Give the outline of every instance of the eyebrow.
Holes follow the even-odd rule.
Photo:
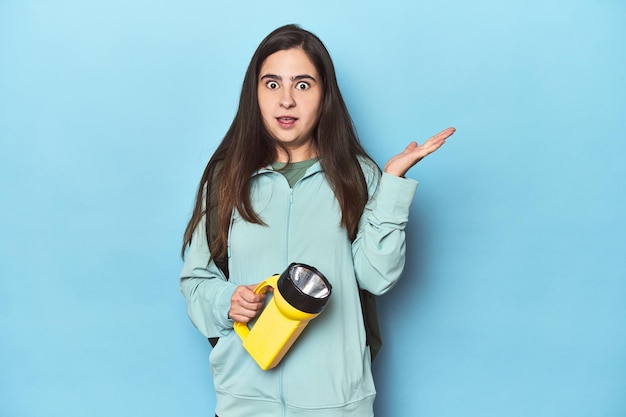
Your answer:
[[[290,77],[291,81],[311,80],[315,82],[317,81],[313,76],[306,74],[301,74],[303,75],[298,75]],[[275,80],[282,81],[282,77],[278,75],[274,74],[263,74],[265,75],[261,76],[260,80],[270,79]]]

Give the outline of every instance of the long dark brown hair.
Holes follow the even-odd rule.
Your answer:
[[[212,258],[223,258],[226,254],[230,219],[233,207],[237,209],[243,219],[251,223],[265,224],[252,207],[250,196],[252,176],[255,171],[276,161],[278,141],[274,140],[264,127],[258,102],[257,91],[259,72],[266,58],[276,52],[300,47],[312,62],[322,80],[323,96],[321,114],[313,135],[320,162],[326,177],[332,187],[342,212],[342,223],[352,241],[356,236],[359,221],[368,198],[367,185],[359,161],[359,157],[376,165],[360,144],[352,121],[339,89],[333,64],[328,51],[317,36],[295,25],[286,25],[275,30],[264,39],[255,51],[244,77],[237,113],[228,131],[206,166],[200,182],[192,215],[184,233],[182,252],[183,256],[202,217],[206,215],[206,234]],[[212,239],[210,235],[212,221],[218,221],[217,233]]]

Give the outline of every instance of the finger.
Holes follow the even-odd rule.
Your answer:
[[[439,136],[446,138],[452,135],[457,130],[453,127],[448,127],[435,135],[432,137],[441,137]]]
[[[235,300],[234,305],[238,306],[243,309],[252,311],[256,311],[260,310],[263,306],[265,302],[249,302],[243,299],[238,299],[240,300]]]
[[[230,307],[229,314],[230,318],[236,321],[247,322],[257,316],[261,310],[263,305],[262,303],[258,305],[253,306],[252,308],[244,304],[233,302]]]
[[[235,295],[231,298],[231,305],[229,311],[229,317],[234,320],[241,321],[244,317],[250,319],[256,317],[261,309],[263,308],[264,303],[249,303],[239,297]]]
[[[250,303],[256,303],[263,302],[266,297],[265,293],[256,294],[254,291],[257,285],[252,285],[248,286],[242,286],[239,294],[241,298]]]
[[[403,152],[401,152],[405,154],[410,153],[418,147],[418,146],[417,142],[413,141],[414,142],[409,143]]]
[[[430,138],[419,147],[426,152],[426,154],[432,153],[444,144],[447,138],[454,134],[456,130],[453,126],[438,133]]]
[[[256,314],[251,314],[248,312],[238,312],[235,310],[231,310],[229,313],[229,317],[234,321],[245,323],[249,322],[256,317]]]
[[[450,127],[443,130],[435,135],[431,137],[427,140],[420,146],[415,142],[411,142],[405,149],[402,153],[405,154],[410,153],[418,149],[429,149],[436,146],[437,148],[443,144],[447,138],[451,136],[457,130],[453,127]]]
[[[428,139],[424,144],[425,145],[437,144],[441,144],[445,143],[446,139],[450,137],[455,132],[455,128],[449,128],[442,131]]]
[[[437,141],[444,140],[451,136],[451,135],[455,133],[456,129],[454,127],[450,127],[443,130],[432,137],[428,140],[433,140]]]
[[[456,129],[452,127],[445,129],[435,135],[431,137],[418,147],[420,151],[426,151],[426,154],[431,153],[437,149],[445,143],[446,139],[454,133]]]
[[[258,284],[255,284],[246,286],[251,292],[252,294],[257,295],[259,295],[263,300],[265,297],[265,292],[268,291],[273,291],[273,288],[269,286],[264,287],[263,292],[258,294],[255,293],[256,287],[257,289]]]
[[[264,300],[256,302],[257,301],[250,302],[242,298],[237,298],[232,300],[231,305],[232,306],[238,308],[251,311],[258,311],[262,308],[264,304]]]

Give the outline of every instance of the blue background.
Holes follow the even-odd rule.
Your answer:
[[[303,3],[177,1],[63,0],[56,1],[2,0],[0,4],[0,412],[3,417],[212,416],[214,395],[208,364],[209,346],[188,320],[178,284],[180,242],[203,167],[234,117],[241,81],[252,52],[264,36],[280,24],[296,22],[320,35],[334,58],[341,87],[365,147],[381,165],[411,140],[421,141],[449,125],[459,129],[443,148],[409,173],[421,182],[408,225],[408,263],[402,283],[379,301],[386,343],[374,368],[378,388],[377,415],[443,417],[626,416],[626,140],[626,5],[618,0],[436,1],[322,1]]]

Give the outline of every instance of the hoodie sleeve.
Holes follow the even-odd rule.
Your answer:
[[[231,298],[237,285],[226,280],[222,273],[212,260],[208,262],[210,256],[207,239],[204,232],[206,221],[204,217],[194,232],[186,257],[180,277],[180,289],[186,300],[189,317],[197,329],[206,337],[217,337],[226,336],[233,327],[233,322],[228,316]]]
[[[366,169],[365,174],[370,197],[360,220],[357,236],[352,245],[352,251],[356,275],[360,287],[376,295],[383,294],[393,287],[399,279],[404,268],[406,248],[405,235],[405,227],[408,220],[409,210],[418,185],[417,181],[410,179],[398,177],[384,173],[373,172]]]

